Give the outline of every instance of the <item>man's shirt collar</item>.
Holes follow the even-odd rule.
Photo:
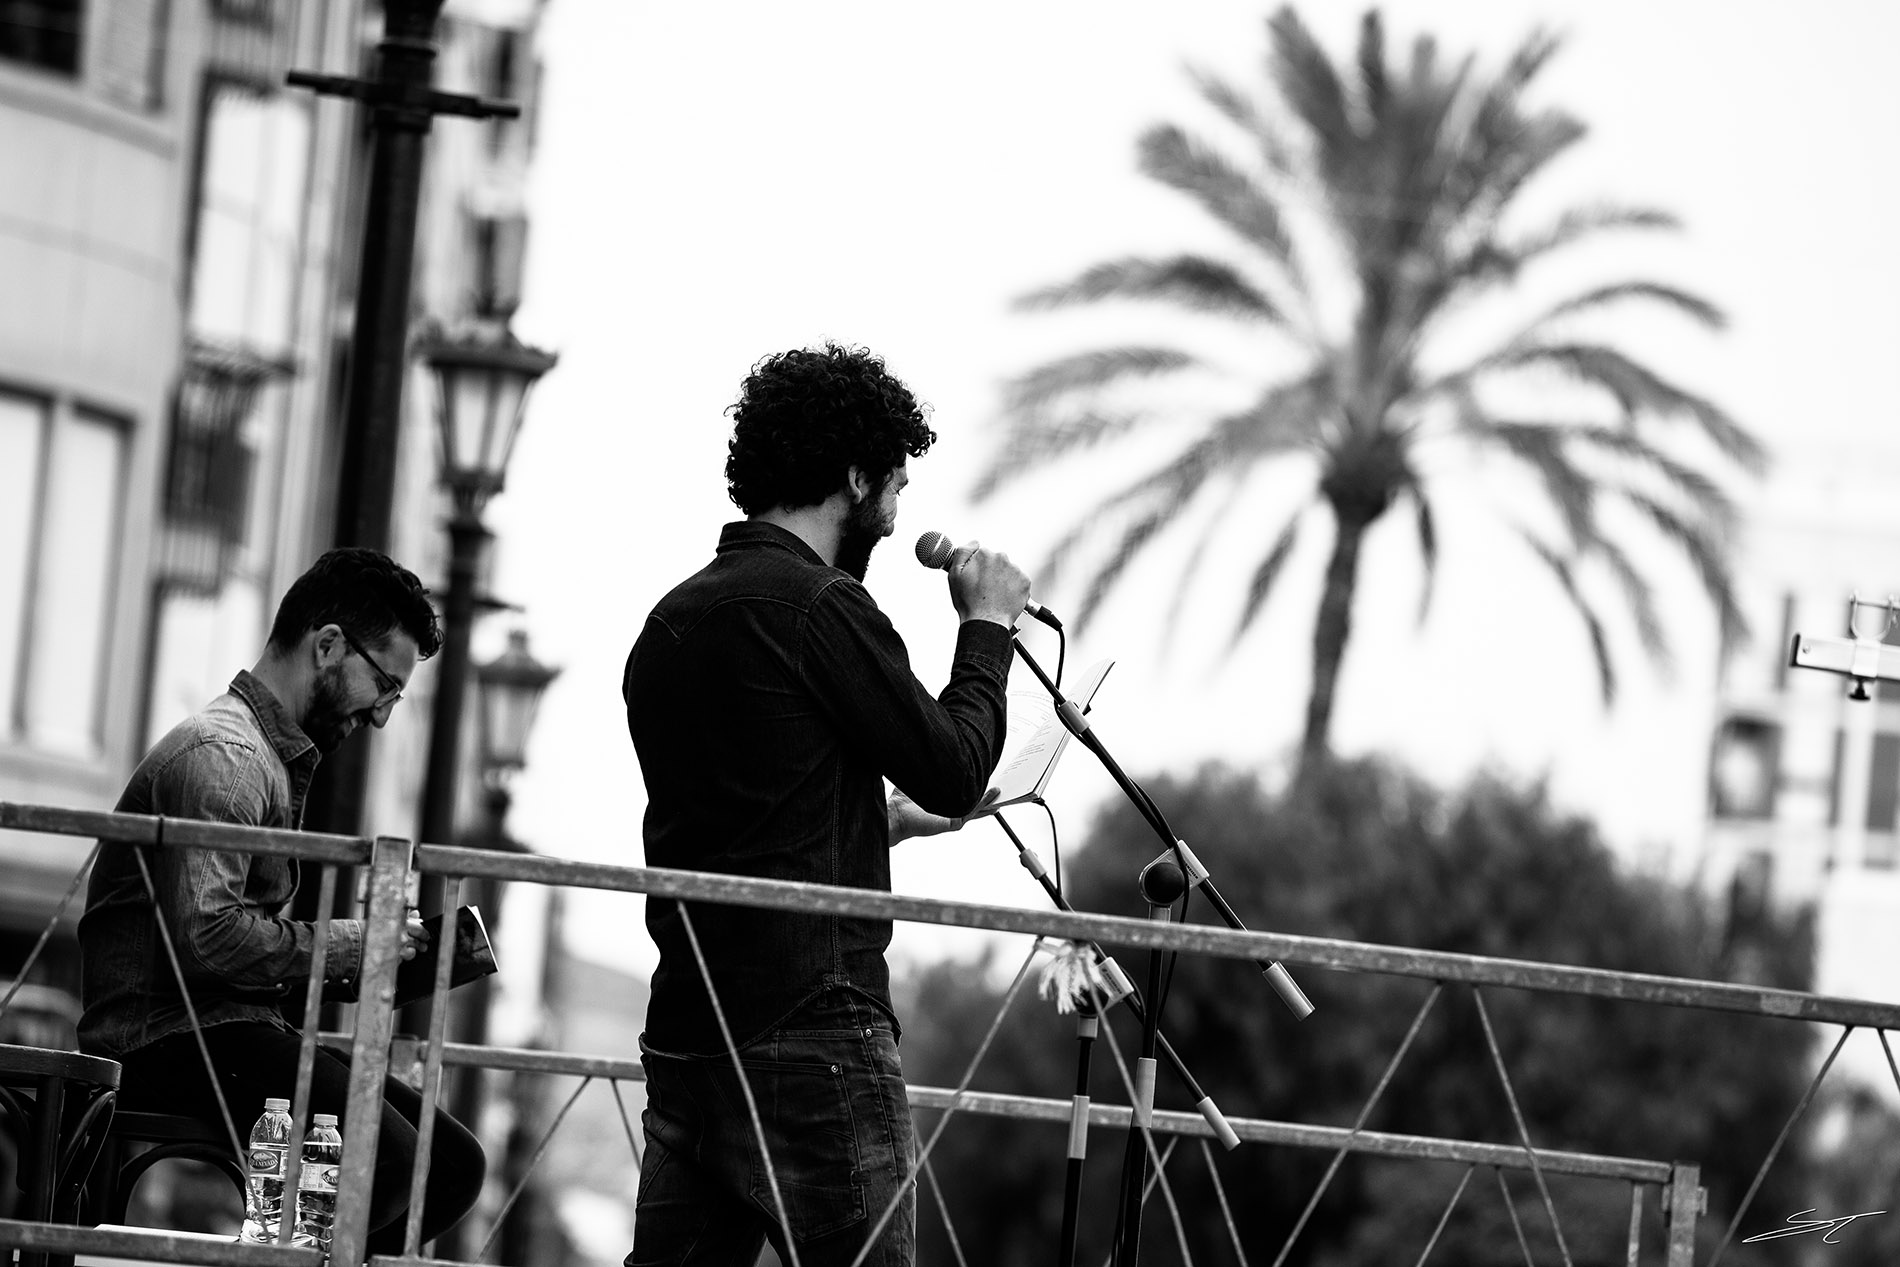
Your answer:
[[[274,693],[248,670],[239,670],[230,685],[230,691],[246,703],[257,718],[260,728],[286,767],[307,754],[316,756],[316,746],[291,717]]]
[[[762,547],[776,547],[788,549],[806,561],[816,566],[830,566],[802,537],[777,525],[759,521],[745,520],[727,523],[723,526],[717,549],[717,553],[726,553],[733,550]]]

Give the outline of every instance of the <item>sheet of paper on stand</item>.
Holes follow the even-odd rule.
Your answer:
[[[1009,696],[1004,759],[991,778],[989,799],[969,817],[977,818],[1015,804],[1040,800],[1061,755],[1073,737],[1061,721],[1049,696],[1041,691],[1012,691]],[[1093,698],[1115,661],[1105,659],[1089,667],[1063,695],[1086,714]]]

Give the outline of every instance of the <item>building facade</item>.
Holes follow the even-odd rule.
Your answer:
[[[0,467],[0,800],[107,809],[147,745],[256,661],[281,592],[332,541],[370,144],[361,106],[285,86],[289,69],[369,75],[383,23],[374,0],[16,0],[0,5]],[[525,186],[535,126],[535,36],[545,0],[449,0],[438,24],[437,87],[522,103],[519,120],[439,120],[428,141],[412,304],[414,336],[506,321],[518,299],[526,239]],[[49,921],[57,931],[27,974],[43,1013],[35,1042],[70,1032],[78,978],[74,932],[89,841],[0,832],[0,989],[12,982]],[[446,586],[446,497],[438,490],[433,388],[418,365],[407,390],[390,551],[440,594]],[[434,682],[425,665],[389,728],[375,735],[363,831],[415,836]],[[475,806],[475,744],[463,742],[465,803]]]
[[[1726,896],[1732,925],[1768,908],[1812,910],[1815,920],[1817,993],[1900,1002],[1900,871],[1900,684],[1875,684],[1864,700],[1852,698],[1846,677],[1789,666],[1791,645],[1797,633],[1834,638],[1861,636],[1900,645],[1900,621],[1879,606],[1900,595],[1900,514],[1892,504],[1890,477],[1900,453],[1837,450],[1819,444],[1786,458],[1751,526],[1742,568],[1756,637],[1726,665],[1711,744],[1708,817],[1698,868],[1705,888]],[[1894,1079],[1875,1035],[1856,1034],[1838,1057],[1837,1074],[1895,1094]],[[1849,628],[1849,601],[1854,596],[1875,606],[1858,607],[1854,630]]]

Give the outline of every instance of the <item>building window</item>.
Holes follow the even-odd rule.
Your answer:
[[[154,111],[163,103],[167,27],[171,5],[169,0],[114,0],[99,10],[94,37],[98,48],[92,66],[100,96],[115,104],[133,110]]]
[[[128,423],[111,416],[34,397],[0,391],[0,736],[61,756],[91,757],[100,750],[103,738],[106,664],[117,575]]]
[[[268,30],[274,28],[276,0],[212,0],[211,8],[221,19]]]
[[[1773,819],[1779,781],[1780,727],[1768,720],[1744,716],[1730,716],[1717,731],[1711,762],[1711,808],[1716,819]]]
[[[523,215],[477,216],[470,220],[473,282],[473,307],[477,316],[508,318],[520,306],[528,221]]]
[[[498,27],[488,32],[488,46],[483,75],[485,94],[492,99],[520,104],[516,97],[520,87],[521,32]],[[516,121],[501,117],[488,119],[488,148],[491,156],[499,156],[504,152]]]
[[[83,13],[83,0],[0,0],[0,61],[16,62],[72,76],[78,75]]]
[[[175,401],[165,492],[165,510],[172,521],[209,530],[222,541],[235,546],[244,537],[254,455],[243,433],[260,387],[283,368],[240,349],[227,349],[199,343],[190,348]]]
[[[1871,832],[1893,833],[1900,818],[1900,734],[1881,732],[1875,734],[1868,792],[1865,826]]]

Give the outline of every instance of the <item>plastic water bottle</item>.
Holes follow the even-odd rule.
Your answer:
[[[277,1239],[282,1212],[288,1145],[292,1130],[289,1099],[267,1098],[263,1113],[251,1129],[246,1157],[247,1182],[246,1213],[240,1240],[257,1243],[272,1243]]]
[[[342,1143],[335,1114],[313,1114],[313,1127],[303,1143],[296,1209],[296,1226],[292,1244],[315,1247],[328,1254],[335,1216]]]

